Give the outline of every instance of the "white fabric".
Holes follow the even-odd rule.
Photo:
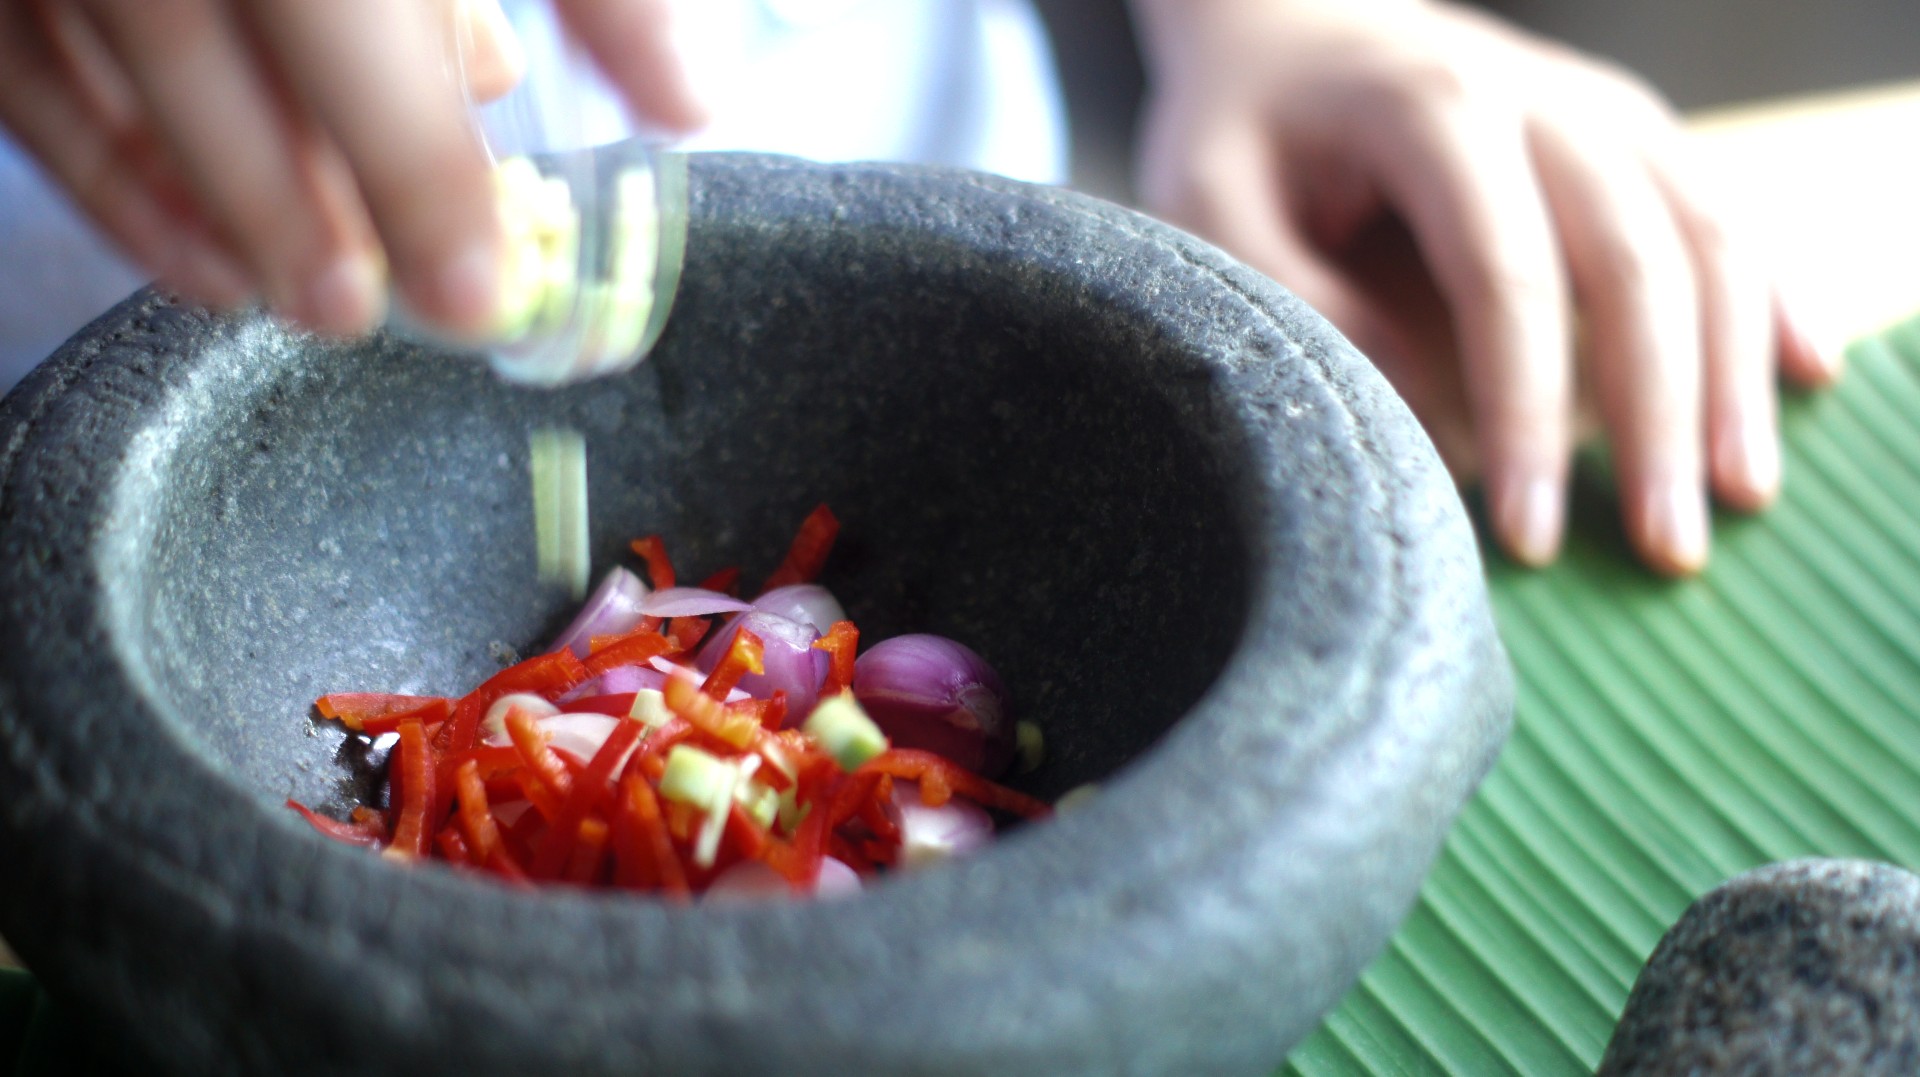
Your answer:
[[[24,153],[0,134],[0,392],[8,388],[77,330],[143,284],[147,276],[118,257]]]
[[[830,161],[883,160],[946,164],[1048,183],[1064,182],[1068,150],[1064,110],[1043,25],[1026,0],[676,0],[673,8],[676,45],[714,122],[681,145],[689,150],[760,150]],[[615,95],[588,65],[564,55],[549,6],[538,0],[506,0],[534,72],[525,90],[488,110],[489,129],[498,144],[527,149],[535,129],[551,131],[550,145],[604,143],[635,133]]]
[[[793,154],[821,160],[895,160],[974,168],[1038,182],[1064,182],[1067,156],[1065,115],[1043,26],[1027,0],[676,0],[677,39],[715,116],[712,126],[683,145],[698,150],[749,149]],[[22,151],[0,136],[0,389],[8,388],[65,338],[138,286],[145,276],[113,254],[43,178]],[[617,138],[628,126],[618,103],[602,88],[579,120],[593,142]],[[525,33],[535,32],[544,0],[508,0],[508,11]]]
[[[1064,182],[1067,157],[1066,122],[1044,29],[1026,0],[684,0],[678,6],[680,46],[716,122],[687,144],[693,149],[755,149],[833,161],[871,159],[944,164],[995,172],[1037,182]]]

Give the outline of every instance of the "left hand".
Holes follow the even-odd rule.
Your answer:
[[[405,298],[410,314],[458,339],[484,339],[497,320],[504,236],[492,175],[458,86],[445,75],[450,57],[459,56],[479,97],[503,93],[520,77],[512,36],[493,0],[0,0],[0,122],[107,236],[169,288],[210,306],[235,307],[262,293],[276,314],[308,328],[338,334],[362,332],[380,321],[390,289]],[[703,117],[668,37],[669,0],[555,0],[559,15],[637,112],[668,128],[692,129]]]
[[[1823,383],[1837,372],[1799,329],[1740,239],[1720,218],[1673,114],[1655,94],[1626,73],[1463,8],[1421,0],[1136,0],[1153,83],[1138,173],[1146,208],[1212,239],[1290,288],[1326,316],[1372,358],[1417,413],[1455,474],[1484,480],[1495,538],[1510,555],[1532,565],[1553,560],[1560,540],[1579,386],[1590,385],[1613,450],[1628,537],[1647,564],[1670,575],[1699,570],[1708,555],[1706,488],[1732,507],[1757,510],[1775,497],[1780,479],[1774,372],[1801,383]],[[1575,312],[1584,344],[1576,367]]]

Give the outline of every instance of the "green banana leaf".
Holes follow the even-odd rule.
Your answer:
[[[1514,1074],[1532,1077],[1592,1073],[1645,957],[1693,899],[1731,876],[1767,862],[1809,855],[1864,857],[1920,868],[1920,319],[1854,345],[1840,386],[1783,402],[1787,479],[1779,506],[1757,518],[1719,517],[1711,568],[1694,581],[1662,582],[1633,565],[1601,481],[1590,477],[1575,494],[1575,522],[1561,563],[1534,573],[1489,560],[1492,600],[1520,685],[1514,735],[1494,771],[1462,814],[1408,921],[1331,1016],[1289,1059],[1285,1074]]]

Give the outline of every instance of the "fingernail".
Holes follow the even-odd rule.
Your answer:
[[[456,0],[457,35],[466,87],[476,102],[487,103],[506,95],[523,79],[526,68],[525,54],[518,37],[497,0]]]
[[[297,280],[281,279],[267,280],[265,291],[266,304],[273,315],[281,323],[306,327],[302,303],[301,288]]]
[[[1541,476],[1516,476],[1503,482],[1503,495],[1500,499],[1497,529],[1511,556],[1524,564],[1537,567],[1551,563],[1557,555],[1564,527],[1564,495],[1562,482],[1558,478]]]
[[[1708,529],[1704,496],[1699,482],[1672,482],[1656,488],[1650,493],[1645,516],[1645,536],[1648,556],[1657,568],[1674,575],[1692,574],[1700,570],[1706,562],[1708,549]]]
[[[1845,365],[1845,349],[1843,344],[1829,334],[1816,333],[1796,318],[1793,323],[1795,332],[1799,334],[1806,349],[1813,355],[1827,379],[1831,381],[1839,376]]]
[[[1809,325],[1799,305],[1782,298],[1779,302],[1786,328],[1796,339],[1796,346],[1806,354],[1812,356],[1823,377],[1829,381],[1838,377],[1845,364],[1844,343],[1835,335],[1817,331]]]
[[[526,57],[517,33],[498,0],[468,0],[468,9],[475,18],[476,29],[490,37],[489,45],[496,50],[500,63],[516,84],[526,70]]]
[[[473,244],[443,262],[434,278],[435,300],[431,307],[435,322],[461,336],[476,339],[482,338],[493,323],[499,301],[500,279],[499,259],[492,244],[482,241]]]
[[[1773,423],[1764,417],[1747,416],[1736,422],[1727,424],[1716,436],[1714,448],[1714,468],[1719,475],[1732,478],[1744,491],[1745,497],[1734,498],[1737,507],[1746,510],[1756,510],[1771,502],[1778,492],[1781,470],[1778,439]]]
[[[324,333],[351,335],[367,331],[380,319],[384,309],[384,285],[374,260],[361,253],[338,257],[307,281],[301,306],[302,321],[310,327]]]

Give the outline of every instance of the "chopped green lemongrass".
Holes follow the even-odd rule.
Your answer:
[[[1093,783],[1086,783],[1069,790],[1056,800],[1054,807],[1056,813],[1064,813],[1082,808],[1098,794],[1098,786]]]
[[[572,193],[565,179],[555,176],[543,176],[538,188],[532,195],[529,206],[534,227],[545,237],[559,237],[571,228],[577,232],[578,214],[572,198]]]
[[[515,211],[527,222],[537,253],[529,274],[535,280],[539,301],[534,319],[534,331],[550,334],[563,329],[572,316],[579,271],[580,220],[565,180],[558,177],[537,176],[537,181],[525,190]]]
[[[648,231],[656,251],[650,260],[649,287],[653,302],[641,344],[642,352],[654,346],[664,329],[682,274],[687,232],[688,174],[688,155],[670,152],[658,155],[653,164],[652,173],[657,192],[652,201],[652,223]]]
[[[737,765],[740,772],[741,780],[744,781],[751,778],[757,771],[762,762],[758,756],[746,756],[739,760]]]
[[[660,221],[654,177],[650,169],[628,169],[615,178],[604,241],[609,244],[605,279],[584,279],[582,217],[566,179],[544,174],[526,157],[511,157],[495,165],[495,188],[506,232],[499,306],[493,336],[499,343],[511,345],[533,335],[573,334],[571,376],[590,374],[627,363],[643,348],[653,318],[656,296],[654,279],[660,254]]]
[[[713,867],[732,806],[758,766],[759,758],[750,756],[731,764],[721,763],[732,776],[726,784],[713,786],[711,798],[703,806],[705,815],[693,849],[693,858],[696,865],[703,868]]]
[[[493,171],[496,188],[505,196],[521,196],[538,187],[543,178],[536,165],[527,156],[517,155],[498,160]]]
[[[541,332],[556,332],[567,325],[573,316],[579,293],[579,258],[581,231],[579,215],[569,206],[564,209],[565,216],[555,231],[543,236],[542,304],[537,324]]]
[[[635,698],[629,712],[629,717],[640,722],[653,730],[657,730],[666,724],[672,716],[664,702],[664,695],[657,689],[641,688],[636,691]]]
[[[797,788],[791,786],[779,793],[776,805],[776,818],[781,830],[789,834],[795,833],[812,808],[811,804],[803,806],[799,804],[797,797]]]
[[[1027,721],[1019,721],[1016,726],[1016,752],[1019,772],[1026,773],[1036,769],[1044,759],[1044,738],[1042,730],[1037,724]]]
[[[538,229],[533,210],[544,178],[531,160],[521,155],[500,160],[494,167],[493,174],[496,202],[501,211],[502,222],[509,236],[517,237],[532,234]]]
[[[530,235],[509,239],[502,267],[502,285],[495,333],[502,342],[511,343],[524,337],[532,330],[545,304],[546,285],[544,257],[538,239]]]
[[[582,334],[580,348],[588,369],[601,368],[624,360],[638,350],[645,327],[650,300],[640,305],[622,296],[616,282],[592,281],[583,286],[580,299],[579,323]]]
[[[596,351],[604,363],[620,363],[639,351],[652,306],[652,293],[642,277],[636,288],[631,280],[608,281],[604,304],[599,308],[600,330]]]
[[[575,431],[550,428],[533,431],[530,437],[530,456],[535,528],[537,574],[542,581],[567,586],[576,599],[586,594],[589,579],[588,524],[586,454],[583,437]]]
[[[524,156],[501,160],[494,168],[495,197],[505,236],[512,243],[538,239],[533,203],[537,197],[542,179],[536,167]]]
[[[501,341],[512,343],[529,333],[543,305],[545,289],[545,261],[537,216],[538,204],[546,181],[532,162],[524,157],[509,157],[498,162],[493,171],[496,199],[503,225],[505,245],[502,261],[502,289],[495,334]]]
[[[749,780],[741,783],[735,797],[750,818],[764,828],[770,828],[777,817],[781,798],[781,792],[759,781]]]
[[[786,777],[790,781],[797,777],[798,769],[787,750],[777,739],[767,738],[760,743],[758,750],[767,763]]]
[[[645,168],[632,168],[622,172],[616,179],[616,209],[621,217],[637,223],[644,222],[653,226],[657,236],[656,184],[652,170]]]
[[[578,320],[582,335],[580,347],[585,368],[593,370],[623,363],[638,352],[643,342],[654,302],[653,277],[658,256],[657,219],[650,171],[636,169],[625,172],[616,180],[615,200],[608,233],[607,278],[582,284]]]
[[[803,724],[803,731],[814,739],[846,770],[851,771],[888,748],[888,742],[883,733],[847,691],[819,702]]]
[[[659,783],[660,794],[670,800],[703,809],[715,803],[730,803],[739,768],[693,745],[677,744],[668,753],[665,769]]]
[[[649,298],[652,292],[652,283],[659,257],[659,225],[652,173],[646,170],[631,170],[620,175],[614,224],[614,245],[612,263],[616,282],[630,281],[644,284]]]
[[[581,283],[578,296],[575,323],[579,334],[577,344],[580,366],[591,371],[604,361],[612,328],[610,322],[613,305],[612,287],[607,281],[589,280]]]

